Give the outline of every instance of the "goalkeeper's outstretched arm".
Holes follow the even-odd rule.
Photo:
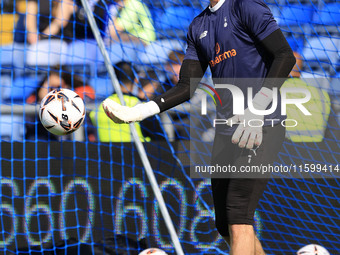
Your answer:
[[[195,60],[185,59],[181,67],[179,80],[178,84],[163,94],[152,100],[159,106],[161,112],[165,111],[186,101],[190,99],[198,86],[197,82],[194,84],[190,84],[190,78],[202,78],[208,66],[199,61]]]
[[[146,118],[167,110],[180,104],[190,99],[197,87],[199,83],[193,84],[189,83],[191,78],[202,78],[207,68],[207,64],[201,62],[197,60],[187,59],[183,61],[180,72],[180,78],[177,85],[151,101],[131,107],[123,106],[110,99],[104,100],[103,105],[104,110],[108,117],[116,123],[129,123],[137,121],[141,121]]]

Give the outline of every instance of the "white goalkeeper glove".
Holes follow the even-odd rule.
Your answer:
[[[245,147],[248,149],[253,149],[254,146],[260,146],[262,142],[263,137],[262,130],[262,126],[264,122],[264,115],[256,115],[247,108],[244,113],[244,115],[236,115],[229,119],[228,120],[229,125],[239,124],[232,137],[232,141],[234,144],[238,144],[241,149]],[[252,101],[255,109],[260,110],[265,110],[272,101],[272,92],[269,88],[263,87],[255,96]],[[249,122],[251,125],[253,126],[249,126]],[[251,121],[256,120],[258,121]]]
[[[123,106],[116,102],[108,98],[103,101],[102,106],[107,116],[113,121],[118,124],[125,123],[129,123],[141,121],[160,112],[158,105],[153,101],[148,101],[150,102],[138,104],[132,107]]]

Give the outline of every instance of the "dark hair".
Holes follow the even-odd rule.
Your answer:
[[[82,79],[78,76],[71,73],[67,68],[68,67],[61,65],[63,66],[56,66],[51,68],[48,72],[44,78],[40,83],[38,87],[38,91],[44,83],[48,80],[49,76],[54,75],[60,76],[61,79],[72,88],[75,88],[84,86],[84,83]]]
[[[142,86],[143,87],[152,82],[156,82],[159,83],[159,78],[157,74],[154,70],[148,70],[147,72],[140,74],[140,76],[139,81]]]
[[[38,93],[41,88],[46,81],[48,80],[51,75],[55,75],[60,76],[62,80],[72,88],[83,87],[84,83],[80,77],[71,73],[65,66],[61,66],[57,65],[57,66],[52,67],[46,74],[39,84],[35,91],[31,93],[30,98],[33,94],[35,96],[34,100],[38,100]]]
[[[114,68],[117,78],[121,83],[126,84],[130,84],[134,82],[135,78],[135,74],[133,69],[131,63],[122,61],[122,62],[117,63],[114,67]]]

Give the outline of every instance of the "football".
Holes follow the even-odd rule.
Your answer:
[[[40,120],[45,129],[55,135],[64,135],[69,134],[77,130],[82,124],[84,120],[85,116],[85,106],[83,101],[79,95],[75,92],[71,90],[67,89],[58,89],[50,92],[45,96],[41,102],[40,106],[39,115]]]
[[[144,250],[140,253],[137,255],[167,255],[167,253],[160,249],[156,248],[151,248]]]
[[[303,247],[297,251],[297,255],[330,255],[330,253],[323,247],[319,245],[315,244],[310,244],[308,245]]]

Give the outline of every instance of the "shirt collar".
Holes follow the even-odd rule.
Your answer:
[[[222,6],[225,1],[226,0],[220,0],[214,7],[210,7],[210,6],[209,4],[209,9],[211,12],[215,12]]]

